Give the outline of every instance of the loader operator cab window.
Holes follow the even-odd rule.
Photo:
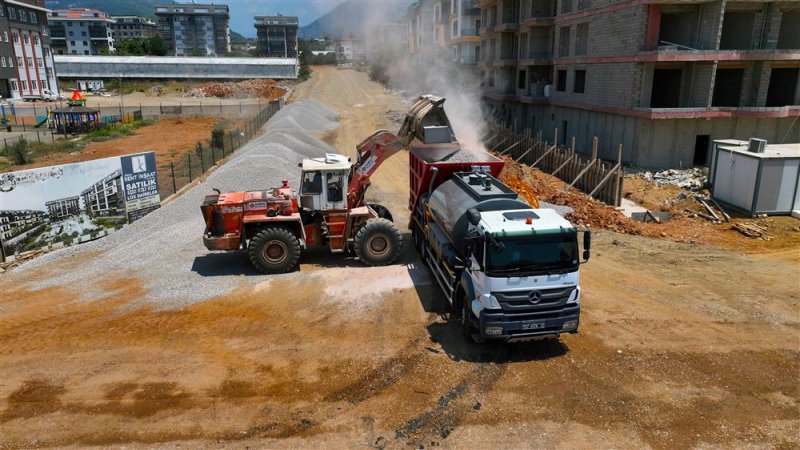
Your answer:
[[[340,172],[327,172],[327,198],[328,202],[335,203],[343,201],[343,174]]]
[[[306,172],[303,177],[302,190],[302,194],[307,195],[317,195],[322,193],[322,174],[319,172]]]

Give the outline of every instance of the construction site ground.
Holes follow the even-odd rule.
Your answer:
[[[230,293],[182,307],[162,305],[136,273],[120,266],[97,272],[92,283],[36,287],[42,280],[90,266],[98,252],[82,252],[15,275],[13,271],[0,276],[0,447],[138,446],[199,447],[354,447],[397,448],[459,447],[658,448],[717,447],[794,448],[800,446],[800,297],[800,246],[791,232],[749,248],[750,240],[722,227],[686,218],[668,227],[693,226],[681,239],[677,231],[631,233],[630,225],[606,210],[604,223],[594,224],[590,206],[576,208],[576,220],[628,232],[599,231],[595,235],[591,262],[581,268],[582,314],[580,333],[553,341],[507,345],[466,343],[457,325],[447,320],[445,301],[410,244],[405,245],[402,259],[392,267],[372,268],[319,251],[306,256],[298,273],[263,278],[222,269],[214,275],[228,280]],[[339,111],[340,127],[324,139],[350,156],[355,145],[378,128],[397,129],[393,120],[409,106],[359,72],[321,67],[296,90],[291,100],[313,98]],[[408,183],[407,158],[398,154],[378,171],[369,195],[389,207],[406,235]],[[703,239],[704,231],[730,237],[731,246]],[[534,186],[541,175],[514,167]],[[554,190],[541,195],[553,201],[564,195]]]

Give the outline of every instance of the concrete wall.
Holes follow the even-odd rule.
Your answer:
[[[85,57],[55,56],[56,70],[60,77],[73,78],[115,78],[121,75],[126,78],[157,78],[228,79],[269,78],[278,79],[294,79],[297,75],[297,60],[292,58],[185,58],[163,57]]]
[[[552,143],[556,137],[554,129],[558,128],[557,140],[561,144],[565,143],[564,134],[564,121],[567,126],[566,143],[570,145],[572,137],[576,138],[576,151],[587,153],[591,150],[591,140],[596,135],[599,139],[599,156],[607,160],[616,160],[618,144],[623,144],[623,162],[640,167],[662,169],[666,168],[691,167],[693,163],[696,137],[700,135],[710,135],[710,141],[722,139],[735,139],[746,140],[752,137],[764,138],[771,143],[784,143],[800,142],[800,129],[794,121],[795,117],[777,118],[725,118],[703,119],[647,119],[610,113],[546,105],[504,104],[497,102],[489,102],[497,120],[519,131],[529,128],[534,132],[542,131],[544,139]]]

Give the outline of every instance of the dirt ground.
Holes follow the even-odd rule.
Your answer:
[[[0,278],[0,447],[243,447],[426,448],[430,447],[673,448],[797,448],[800,444],[800,288],[800,247],[744,252],[724,247],[603,231],[596,234],[592,259],[582,270],[582,320],[580,332],[557,341],[506,346],[467,344],[455,324],[446,320],[444,301],[409,244],[399,264],[374,269],[321,253],[308,255],[300,271],[254,285],[241,276],[231,276],[232,293],[176,311],[140,306],[157,304],[134,274],[113,266],[97,283],[105,294],[90,296],[88,287],[65,286],[36,290],[31,283],[61,271],[79,270],[89,254],[63,260],[13,278]],[[316,67],[313,79],[299,86],[293,99],[315,98],[340,111],[342,127],[325,138],[346,153],[376,128],[397,128],[388,118],[408,107],[358,72]],[[401,225],[407,220],[407,158],[398,154],[379,171],[370,194],[390,208]]]
[[[183,155],[186,150],[193,149],[198,141],[207,141],[210,137],[212,129],[217,121],[210,117],[169,117],[157,121],[152,124],[134,130],[134,135],[116,138],[108,141],[96,142],[91,142],[80,150],[75,152],[50,154],[45,158],[37,158],[33,163],[22,166],[18,165],[14,166],[13,170],[25,170],[33,168],[87,161],[102,158],[125,155],[136,152],[154,151],[160,164],[172,162],[177,155]]]

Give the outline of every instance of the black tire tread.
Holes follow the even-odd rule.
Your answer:
[[[277,274],[289,272],[295,269],[300,259],[301,249],[299,241],[295,235],[289,230],[283,227],[268,227],[259,231],[251,240],[247,248],[247,254],[252,265],[263,274]],[[259,257],[261,246],[267,242],[275,239],[283,241],[287,246],[289,253],[289,257],[285,263],[277,267],[270,267],[264,264]]]
[[[367,221],[357,233],[354,242],[354,247],[357,257],[365,264],[371,266],[385,266],[391,264],[396,261],[400,254],[402,245],[402,235],[395,225],[389,220],[381,218],[374,218]],[[377,233],[382,233],[386,235],[387,241],[394,246],[388,254],[381,258],[373,258],[366,250],[366,244],[369,237]]]

